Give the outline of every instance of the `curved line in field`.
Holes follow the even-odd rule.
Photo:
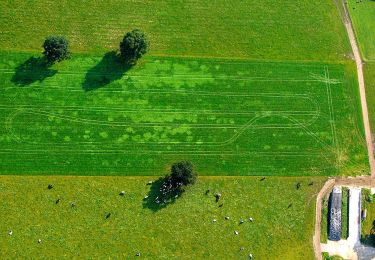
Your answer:
[[[187,142],[137,142],[137,144],[162,145],[166,145],[177,144],[187,147],[192,146],[224,146],[230,144],[234,142],[246,131],[250,129],[265,129],[280,128],[284,129],[291,128],[296,128],[296,127],[305,129],[314,122],[316,121],[319,115],[319,110],[314,115],[311,120],[304,124],[294,119],[292,121],[290,115],[285,115],[275,112],[267,115],[255,116],[243,126],[233,136],[226,140],[221,142],[204,142],[192,144]],[[24,110],[18,110],[10,116],[7,120],[8,130],[11,134],[14,139],[18,141],[22,140],[22,138],[14,133],[12,125],[13,125],[13,121],[16,116],[22,113],[28,113],[41,115],[45,116],[49,116],[50,114],[41,112],[37,112]],[[254,125],[259,119],[266,118],[272,116],[276,116],[287,119],[294,123],[291,125],[279,125],[275,124],[254,126]],[[111,143],[109,142],[105,142],[74,142],[74,144],[90,144],[92,145],[96,143]],[[39,142],[26,142],[32,144],[59,145],[59,144],[48,142],[43,143]],[[68,120],[71,118],[68,118],[61,117],[59,118]],[[229,128],[225,127],[219,126],[216,128]],[[134,123],[127,126],[131,126],[134,127]],[[206,127],[201,128],[215,128],[213,127]],[[115,126],[112,124],[107,124],[110,126]],[[134,145],[129,143],[124,145]],[[78,122],[82,122],[80,119]],[[166,126],[170,126],[167,123]],[[69,120],[71,121],[76,122],[73,120]],[[88,122],[91,124],[93,122]],[[151,126],[152,128],[155,124]]]

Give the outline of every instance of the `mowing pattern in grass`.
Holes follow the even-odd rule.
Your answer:
[[[270,63],[193,59],[146,59],[136,67],[132,69],[119,65],[111,52],[100,58],[80,56],[49,69],[34,67],[28,70],[29,55],[1,55],[1,70],[0,119],[3,123],[0,128],[1,174],[42,174],[48,172],[54,174],[93,174],[162,175],[174,161],[185,159],[191,160],[203,175],[311,175],[360,174],[368,168],[362,130],[355,127],[360,124],[356,84],[351,65],[312,64],[300,63]]]
[[[371,0],[364,0],[360,1],[356,0],[349,0],[349,10],[352,20],[354,24],[354,28],[358,39],[362,55],[364,60],[370,61],[375,61],[375,8],[375,1]]]
[[[52,258],[61,257],[68,258],[82,256],[93,258],[132,258],[137,252],[141,252],[141,256],[151,259],[161,258],[198,259],[248,259],[248,254],[252,253],[257,259],[313,259],[312,237],[314,224],[315,195],[323,184],[325,178],[306,178],[268,177],[261,182],[259,178],[203,177],[173,204],[155,212],[144,206],[143,197],[149,192],[150,186],[146,185],[151,177],[33,177],[0,176],[0,210],[5,216],[0,223],[0,258]],[[219,203],[215,203],[214,192],[220,192],[222,196]],[[119,196],[120,191],[125,191],[125,196]],[[295,188],[298,181],[301,185],[300,189]],[[54,184],[52,189],[47,188],[49,184]],[[205,195],[206,189],[210,189],[210,193]],[[240,219],[244,219],[244,223],[240,225]],[[12,229],[13,235],[7,235]],[[254,222],[248,221],[251,216]],[[235,236],[234,231],[240,232]],[[111,217],[106,218],[109,212]],[[224,220],[227,215],[230,219]]]
[[[58,1],[42,0],[38,1],[4,0],[0,2],[0,15],[1,33],[0,50],[38,50],[46,35],[55,34],[65,35],[70,39],[73,52],[104,52],[109,49],[117,48],[125,32],[135,28],[141,28],[151,38],[151,55],[174,55],[254,58],[258,59],[303,60],[343,60],[350,49],[344,29],[333,1],[321,0],[312,1],[308,0],[295,0],[258,1],[254,0],[246,1],[235,0],[199,1],[194,0],[178,1],[173,0],[161,1],[130,1],[114,0],[85,2],[80,0]]]

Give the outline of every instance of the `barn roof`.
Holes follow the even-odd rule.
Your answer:
[[[341,221],[342,221],[341,217],[342,199],[342,192],[341,187],[334,187],[333,190],[330,195],[328,207],[329,211],[328,220],[328,239],[330,240],[337,241],[341,239]]]

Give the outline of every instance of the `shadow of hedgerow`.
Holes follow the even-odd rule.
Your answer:
[[[98,64],[96,65],[88,71],[85,77],[85,80],[82,87],[85,91],[91,91],[103,87],[107,85],[113,81],[120,79],[126,72],[132,68],[133,64],[130,64],[123,61],[115,51],[112,51],[105,54]]]
[[[44,57],[31,57],[15,68],[15,73],[12,78],[11,81],[17,85],[25,86],[33,83],[37,81],[41,82],[47,78],[47,77],[51,77],[55,75],[58,71],[49,68],[50,64]]]

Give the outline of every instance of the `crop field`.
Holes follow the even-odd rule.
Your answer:
[[[143,197],[151,192],[147,182],[156,177],[68,177],[0,176],[0,211],[4,216],[0,222],[0,258],[56,258],[56,256],[67,258],[88,255],[93,258],[133,258],[138,251],[144,257],[152,259],[166,259],[175,258],[190,259],[193,253],[195,258],[226,259],[248,259],[248,254],[252,253],[257,259],[313,259],[312,238],[314,219],[315,195],[324,183],[324,177],[267,178],[263,181],[255,177],[201,177],[198,182],[172,204],[160,209],[153,209],[148,207]],[[222,192],[222,198],[219,203],[215,203],[214,192]],[[47,189],[48,184],[53,184],[54,189]],[[300,189],[296,189],[296,182],[301,184]],[[8,235],[9,230],[13,230],[13,236]],[[125,196],[118,195],[124,189]],[[246,220],[243,224],[239,224],[240,219]],[[210,193],[205,195],[206,189],[210,189]],[[111,213],[110,217],[106,219],[107,213]],[[76,207],[70,206],[73,201]],[[254,222],[248,221],[251,216]],[[234,231],[240,232],[235,236]],[[229,220],[224,219],[229,215]],[[57,199],[61,200],[56,204]]]
[[[135,28],[140,28],[147,34],[151,42],[150,55],[167,56],[231,57],[263,59],[294,60],[343,60],[351,50],[334,1],[320,0],[313,1],[301,0],[297,2],[293,0],[259,1],[253,0],[245,1],[235,0],[199,1],[195,0],[177,1],[173,0],[157,1],[146,0],[142,1],[128,1],[118,0],[96,1],[64,0],[60,1],[42,0],[44,1],[4,0],[0,2],[0,13],[1,35],[0,50],[34,51],[39,49],[46,35],[63,34],[70,40],[73,52],[103,53],[118,47],[124,33]]]
[[[358,127],[361,123],[356,84],[351,64],[291,63],[235,61],[206,59],[146,58],[134,68],[125,68],[118,64],[114,53],[108,53],[102,57],[79,56],[49,69],[31,65],[39,59],[28,54],[2,54],[0,68],[0,119],[3,123],[0,128],[1,174],[35,174],[104,175],[163,175],[173,162],[182,159],[192,160],[202,175],[313,175],[360,174],[367,169],[365,147],[362,132]]]

